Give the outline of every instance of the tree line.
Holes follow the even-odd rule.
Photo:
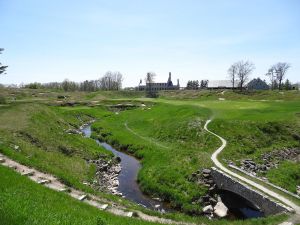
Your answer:
[[[250,74],[254,71],[255,67],[255,66],[252,62],[248,61],[238,61],[230,66],[228,70],[228,74],[232,84],[232,86],[234,89],[237,85],[241,91],[245,86],[249,79]],[[290,80],[286,80],[285,83],[283,82],[285,78],[287,72],[290,67],[290,64],[285,62],[279,62],[271,66],[266,75],[270,78],[271,85],[270,85],[272,90],[277,89],[281,90],[284,89],[290,88],[290,90],[292,86],[289,81]],[[237,84],[235,83],[238,82]]]
[[[199,83],[199,80],[189,80],[187,83],[186,89],[190,90],[194,90],[203,89],[207,88],[208,82],[208,80],[201,80]]]
[[[110,71],[106,72],[104,76],[96,80],[88,80],[81,82],[76,82],[66,79],[62,82],[39,83],[35,82],[36,83],[30,83],[23,86],[23,87],[33,89],[55,89],[67,91],[83,91],[90,92],[102,90],[119,90],[122,88],[123,76],[119,71],[113,72]]]
[[[269,67],[267,74],[266,75],[270,81],[270,86],[264,81],[259,78],[253,79],[252,86],[256,85],[267,87],[273,90],[277,89],[280,90],[291,90],[293,87],[292,83],[287,79],[285,80],[286,75],[289,68],[291,67],[289,63],[283,62],[279,62]],[[232,64],[227,71],[233,89],[239,88],[242,92],[249,80],[251,73],[255,70],[255,66],[252,62],[248,61],[242,61],[242,60]],[[193,90],[202,89],[207,88],[208,84],[208,80],[201,80],[200,82],[197,80],[189,80],[187,83],[186,89]]]
[[[1,65],[3,64],[0,62],[0,75],[5,72],[8,66]],[[1,55],[4,50],[3,48],[0,48],[0,53]]]

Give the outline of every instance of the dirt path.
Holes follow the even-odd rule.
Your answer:
[[[130,128],[128,126],[127,122],[125,122],[124,125],[127,130],[138,137],[142,139],[158,146],[164,148],[169,149],[169,147],[161,144],[157,142],[150,138],[144,137],[140,135],[134,131]]]
[[[291,218],[292,222],[300,222],[300,207],[288,199],[281,195],[255,182],[240,175],[235,173],[223,166],[217,158],[217,157],[227,145],[227,141],[223,138],[209,130],[207,127],[211,120],[207,120],[205,124],[204,129],[211,134],[215,136],[221,140],[222,144],[212,155],[211,158],[215,165],[217,167],[224,172],[256,188],[268,195],[282,202],[293,209],[295,212],[295,216]]]
[[[97,196],[84,193],[84,192],[71,188],[67,187],[51,174],[44,173],[37,170],[21,164],[15,161],[10,159],[4,155],[0,153],[0,164],[8,167],[14,170],[22,175],[27,177],[37,183],[59,192],[64,192],[70,196],[78,200],[86,203],[99,209],[100,210],[104,210],[111,213],[119,216],[132,217],[136,215],[136,218],[151,222],[155,222],[165,224],[171,224],[194,225],[191,223],[181,222],[149,215],[137,210],[133,211],[126,208],[106,199],[102,199]]]

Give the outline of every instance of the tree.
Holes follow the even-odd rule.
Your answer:
[[[292,90],[292,88],[293,88],[291,83],[287,78],[284,84],[284,89],[287,90]]]
[[[154,72],[147,72],[147,74],[145,78],[145,82],[146,84],[149,83],[154,83],[156,75],[156,73]]]
[[[236,71],[238,82],[239,80],[239,87],[242,92],[244,86],[248,80],[249,79],[249,75],[252,73],[255,68],[254,64],[252,62],[246,61],[240,61],[234,64],[236,64],[237,73]]]
[[[276,75],[274,66],[271,66],[269,69],[267,74],[265,75],[269,77],[271,84],[271,88],[273,91],[276,87]]]
[[[208,80],[201,80],[200,85],[201,90],[202,89],[207,88],[208,84]]]
[[[154,72],[147,72],[147,74],[145,78],[146,88],[146,96],[149,97],[157,97],[157,93],[156,92],[152,87],[152,85],[154,82],[156,75]]]
[[[8,66],[1,65],[3,64],[0,62],[0,75],[5,72]],[[3,48],[0,48],[0,53],[1,55],[4,50]]]
[[[114,72],[108,71],[107,71],[103,77],[99,79],[98,84],[99,86],[100,84],[100,89],[105,90],[117,90],[121,89],[122,86],[123,76],[119,71]]]
[[[237,77],[238,68],[238,64],[237,66],[238,63],[234,63],[233,66],[232,64],[228,70],[228,74],[232,84],[232,87],[234,90],[235,86],[235,81]]]
[[[199,89],[199,85],[200,87],[199,82],[198,80],[190,80],[187,82],[187,86],[186,89],[191,90],[195,90]]]
[[[276,79],[278,83],[278,89],[281,90],[282,88],[282,82],[285,77],[287,71],[290,67],[290,64],[289,64],[285,62],[280,62],[276,64],[273,67],[275,71],[276,75]]]

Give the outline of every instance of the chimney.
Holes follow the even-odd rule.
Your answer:
[[[177,86],[180,87],[179,80],[178,78],[177,81]]]

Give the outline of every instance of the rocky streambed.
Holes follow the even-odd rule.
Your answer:
[[[121,171],[120,159],[117,157],[111,160],[107,161],[104,155],[103,157],[101,157],[97,160],[89,160],[88,163],[96,165],[96,176],[93,182],[93,186],[96,190],[108,192],[117,195],[122,196],[122,193],[118,192],[119,182],[118,176]]]
[[[144,207],[156,210],[161,212],[165,212],[168,207],[163,203],[157,199],[153,199],[149,196],[142,193],[137,182],[137,176],[138,172],[141,167],[140,163],[137,159],[132,156],[125,153],[117,150],[107,143],[96,140],[97,143],[109,151],[111,151],[115,156],[111,161],[107,161],[104,156],[96,160],[91,160],[88,162],[96,165],[96,178],[93,183],[93,186],[97,189],[109,192],[113,194],[121,196],[134,202]],[[91,123],[85,124],[81,127],[82,134],[86,137],[91,137]]]
[[[194,202],[194,204],[199,204],[203,206],[202,212],[204,216],[208,217],[210,219],[224,218],[231,219],[244,219],[258,217],[262,217],[263,213],[255,208],[251,203],[237,195],[236,194],[218,189],[211,175],[211,169],[202,169],[204,170],[199,170],[192,174],[190,180],[196,182],[197,184],[206,186],[208,189],[207,194],[201,197],[201,198]]]

